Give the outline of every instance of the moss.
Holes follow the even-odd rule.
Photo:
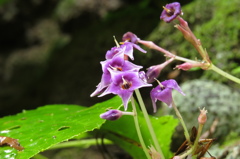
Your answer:
[[[206,48],[214,64],[227,72],[232,73],[236,76],[240,77],[239,71],[231,71],[238,67],[240,60],[240,48],[239,44],[240,24],[239,18],[240,12],[238,6],[240,5],[240,1],[236,0],[231,1],[219,0],[214,0],[204,1],[204,4],[201,0],[197,0],[182,8],[184,14],[183,18],[189,22],[189,25],[192,29],[196,36],[196,37],[200,39],[202,43],[204,48]],[[196,51],[193,46],[184,39],[180,32],[175,29],[172,24],[168,24],[161,22],[157,28],[149,35],[148,39],[153,41],[160,45],[168,50],[175,52],[179,55],[193,59],[197,58],[201,61],[201,58]],[[211,71],[204,71],[203,77],[219,81],[226,81],[226,78],[220,78],[220,75],[216,74]]]

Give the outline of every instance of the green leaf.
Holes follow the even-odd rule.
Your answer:
[[[100,103],[88,108],[75,105],[49,105],[37,108],[36,110],[23,111],[22,113],[12,116],[8,116],[0,119],[0,136],[5,136],[17,139],[19,139],[20,144],[25,148],[23,151],[19,151],[13,148],[6,146],[0,147],[0,159],[12,158],[23,159],[30,158],[42,151],[46,150],[52,146],[61,142],[66,141],[76,136],[86,132],[91,131],[100,127],[105,121],[99,117],[100,114],[106,111],[107,108],[111,107],[116,110],[122,103],[121,99],[119,97],[115,97],[110,100]]]
[[[124,116],[119,119],[120,120],[114,121],[107,121],[100,129],[105,131],[105,136],[117,144],[134,157],[134,158],[139,159],[144,159],[146,158],[144,153],[141,147],[137,146],[139,145],[139,140],[135,129],[133,117],[131,116]],[[172,154],[170,150],[171,138],[175,128],[179,121],[171,116],[167,116],[157,117],[150,116],[150,119],[155,131],[157,137],[165,157],[166,158],[170,158]],[[145,120],[142,113],[138,110],[139,123],[141,123],[140,127],[147,147],[153,145]]]

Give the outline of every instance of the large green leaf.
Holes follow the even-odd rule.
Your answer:
[[[111,107],[116,109],[123,103],[119,97],[116,97],[103,103],[99,103],[89,108],[73,105],[51,105],[40,107],[35,110],[23,111],[22,113],[12,116],[8,116],[0,119],[0,136],[5,136],[17,139],[19,139],[20,144],[25,148],[22,152],[8,146],[0,147],[0,158],[3,159],[7,158],[10,159],[26,159],[32,157],[40,152],[45,150],[54,145],[72,138],[85,132],[94,130],[100,127],[105,121],[99,117],[100,114],[106,111],[107,108]]]
[[[129,153],[136,159],[145,159],[146,157],[142,149],[138,146],[137,145],[139,144],[139,140],[135,129],[133,117],[131,116],[123,116],[123,117],[116,121],[112,122],[113,121],[108,121],[104,124],[103,125],[101,129],[105,131],[107,139],[108,138],[115,142],[116,144],[120,145],[123,149]],[[166,158],[170,158],[172,154],[170,150],[171,138],[175,128],[179,121],[171,116],[166,116],[158,117],[150,116],[150,119],[154,129],[162,150]],[[142,131],[145,142],[148,147],[152,145],[153,145],[149,131],[142,113],[141,113],[138,108],[138,114],[140,126]]]

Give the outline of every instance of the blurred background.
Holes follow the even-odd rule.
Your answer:
[[[76,104],[86,106],[90,106],[109,97],[103,98],[90,98],[90,94],[94,91],[101,78],[101,67],[99,62],[104,60],[106,51],[115,45],[113,38],[114,34],[119,42],[123,34],[128,31],[136,33],[139,37],[143,39],[148,36],[154,28],[156,28],[159,22],[159,17],[162,10],[162,6],[169,1],[149,0],[97,0],[29,0],[25,1],[15,0],[1,0],[0,3],[0,116],[14,114],[20,112],[24,109],[31,109],[48,104]],[[144,62],[147,63],[150,61],[150,57]],[[162,58],[160,54],[159,58]]]

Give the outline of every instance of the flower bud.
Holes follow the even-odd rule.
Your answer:
[[[198,120],[199,124],[203,124],[201,125],[205,124],[205,123],[207,120],[207,114],[206,116],[207,110],[205,110],[205,106],[202,110],[200,108],[200,116],[199,114]]]
[[[157,77],[158,79],[158,77],[160,73],[163,68],[162,69],[161,63],[160,65],[156,65],[149,67],[146,74],[148,84],[149,83],[150,83],[154,82]]]
[[[148,84],[149,83],[150,83],[154,82],[157,77],[158,79],[158,77],[160,74],[163,68],[168,65],[168,64],[174,60],[173,58],[170,59],[161,64],[152,66],[148,68],[148,70],[146,74]]]
[[[122,115],[122,111],[113,109],[111,110],[110,110],[102,114],[100,114],[100,118],[108,120],[113,120],[111,121],[119,119]]]
[[[181,157],[179,156],[174,156],[173,159],[181,159]]]
[[[188,25],[188,22],[184,20],[184,19],[179,16],[177,18],[181,26],[187,30],[191,31],[190,30],[190,29]]]
[[[186,62],[186,63],[181,64],[176,66],[177,69],[180,69],[186,71],[192,68],[193,66],[193,64],[189,63]]]
[[[195,36],[192,36],[194,35],[190,32],[192,31],[189,31],[188,27],[187,29],[184,27],[178,24],[177,24],[173,27],[175,27],[180,31],[181,31],[185,39],[191,43],[192,45],[196,46],[196,43]]]
[[[185,70],[186,71],[192,68],[200,67],[200,68],[204,69],[208,69],[209,66],[208,63],[196,62],[191,63],[187,62],[184,63],[176,66],[175,68]]]
[[[107,112],[100,114],[100,118],[108,120],[113,120],[111,121],[119,119],[122,115],[129,115],[133,116],[135,114],[132,112],[124,112],[119,110],[113,109],[109,110]]]
[[[152,159],[161,159],[161,156],[159,152],[158,153],[152,144],[149,148],[149,153]]]

